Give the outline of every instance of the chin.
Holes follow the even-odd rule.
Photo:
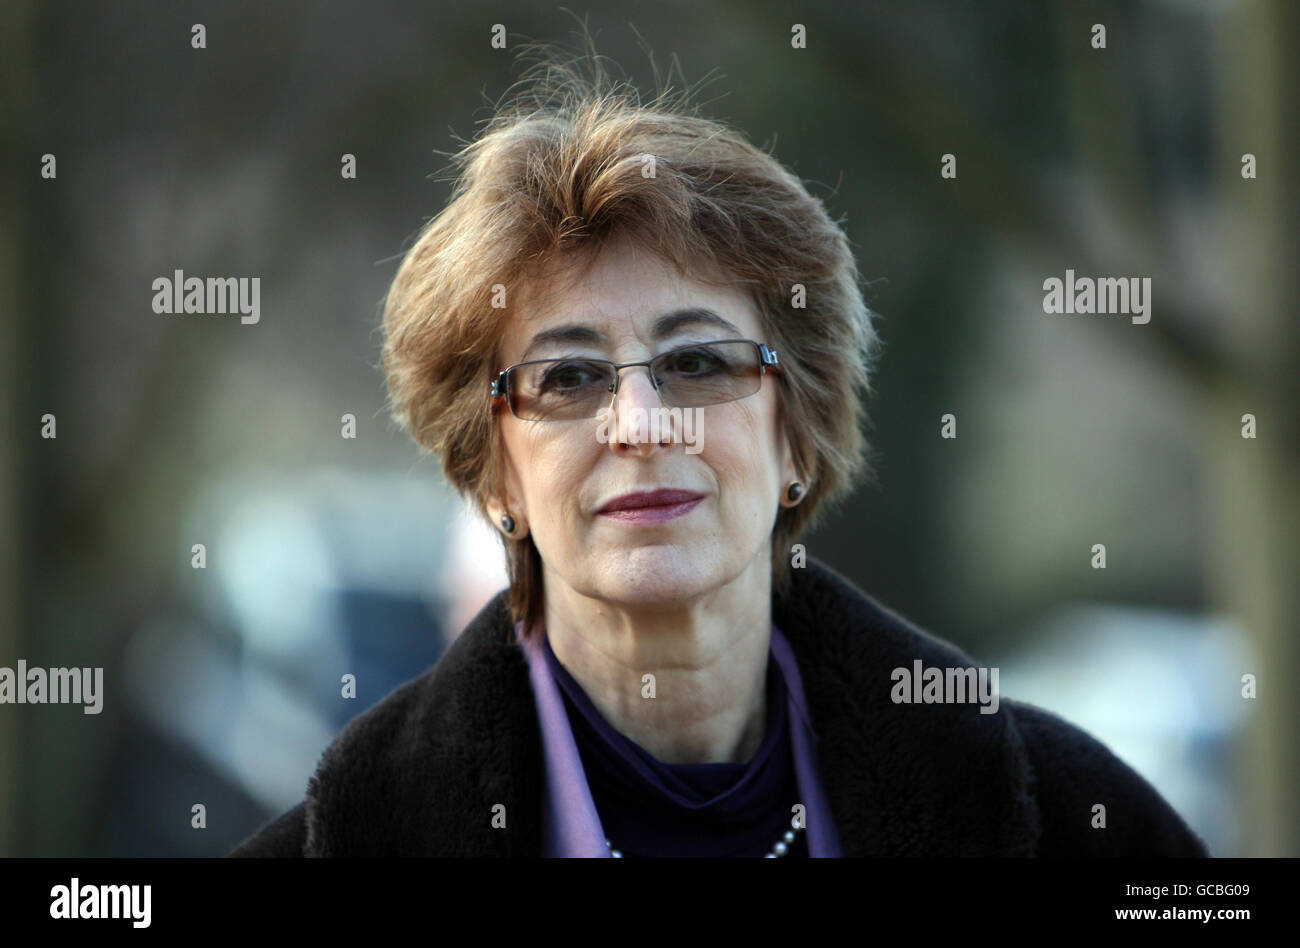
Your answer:
[[[652,545],[610,552],[603,559],[600,570],[599,594],[602,599],[629,604],[649,604],[689,599],[708,592],[722,583],[724,579],[718,556],[701,549],[685,550],[679,546]]]

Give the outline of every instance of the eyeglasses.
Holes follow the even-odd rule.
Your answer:
[[[651,382],[668,407],[692,408],[729,402],[755,394],[760,389],[763,375],[770,369],[781,370],[777,352],[765,344],[745,339],[733,339],[690,344],[669,350],[647,361],[618,364],[605,360],[574,357],[518,363],[499,373],[490,385],[493,400],[504,397],[513,415],[521,420],[556,421],[594,418],[617,394],[621,369],[636,366],[648,366]]]

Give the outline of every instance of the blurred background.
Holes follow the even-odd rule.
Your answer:
[[[787,164],[845,221],[885,343],[870,409],[878,478],[806,541],[808,551],[911,620],[1002,670],[1000,693],[1052,709],[1096,736],[1152,783],[1219,855],[1300,855],[1297,657],[1300,608],[1297,337],[1300,3],[1253,0],[831,2],[603,3],[599,7],[409,2],[6,2],[0,14],[0,375],[0,666],[103,666],[104,711],[86,716],[79,705],[0,705],[0,854],[27,856],[218,855],[301,799],[319,754],[346,722],[429,665],[505,580],[500,543],[445,488],[438,468],[387,420],[379,361],[381,302],[403,252],[451,191],[435,174],[519,74],[512,49],[529,38],[574,45],[575,15],[585,18],[600,50],[646,90],[653,74],[638,32],[663,71],[674,54],[710,116],[733,123]],[[1042,282],[1071,268],[1081,276],[1151,277],[1151,319],[1045,315]],[[262,319],[154,314],[152,281],[180,269],[188,275],[260,277]],[[357,675],[356,699],[339,695],[344,673]],[[957,438],[940,437],[943,414],[957,416]],[[340,176],[342,155],[356,155],[356,179]],[[940,177],[942,155],[956,156],[957,177]],[[495,23],[507,27],[507,49],[490,45]],[[207,829],[191,828],[193,805],[205,805]],[[807,48],[791,48],[793,24],[806,28]],[[1106,569],[1091,566],[1095,543],[1107,546]],[[356,416],[356,438],[340,437],[345,413]],[[206,569],[192,567],[193,544],[206,546]],[[57,178],[42,177],[43,155],[56,156]],[[45,414],[57,417],[57,438],[41,436]],[[1257,676],[1257,697],[1242,697],[1245,674]],[[1256,417],[1257,438],[1242,437],[1244,414]],[[190,46],[200,22],[207,48]]]

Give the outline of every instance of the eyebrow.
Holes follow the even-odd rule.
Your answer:
[[[743,332],[733,324],[712,310],[700,307],[691,307],[673,311],[659,317],[653,325],[652,338],[657,341],[665,339],[684,327],[690,325],[709,325],[727,330],[737,337],[743,337]],[[588,325],[573,323],[541,331],[532,338],[519,361],[524,363],[535,348],[551,343],[576,343],[597,346],[605,342],[604,334]]]

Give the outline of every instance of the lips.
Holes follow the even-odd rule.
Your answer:
[[[654,491],[630,493],[615,498],[599,509],[596,513],[608,513],[620,511],[659,507],[670,507],[700,499],[704,496],[696,492],[673,489],[660,489]]]

